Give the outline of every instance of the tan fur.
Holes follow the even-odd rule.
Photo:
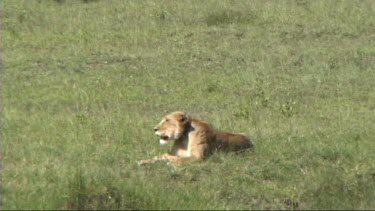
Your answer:
[[[192,118],[185,113],[184,112],[176,111],[165,116],[162,120],[155,128],[155,134],[159,136],[162,142],[166,142],[174,140],[173,146],[170,152],[150,159],[138,161],[138,164],[143,165],[141,164],[153,163],[160,160],[167,160],[169,164],[179,165],[183,163],[202,159],[206,157],[217,150],[230,151],[241,151],[253,146],[249,138],[243,134],[235,134],[216,130],[208,123]]]

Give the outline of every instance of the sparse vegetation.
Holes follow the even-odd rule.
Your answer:
[[[4,32],[1,38],[3,45],[2,98],[2,149],[1,196],[3,209],[346,209],[375,209],[375,140],[374,113],[375,50],[374,46],[375,24],[375,0],[332,1],[316,0],[256,1],[145,1],[57,0],[53,1],[20,0],[2,2]],[[162,163],[138,167],[135,162],[169,150],[159,145],[152,129],[162,116],[173,110],[183,110],[224,130],[247,133],[253,137],[255,149],[239,155],[229,154],[216,154],[205,161],[191,164],[175,169]]]

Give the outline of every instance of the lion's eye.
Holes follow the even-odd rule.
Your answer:
[[[165,122],[168,122],[169,120],[170,119],[165,119]]]

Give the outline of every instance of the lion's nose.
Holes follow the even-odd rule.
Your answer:
[[[156,128],[154,128],[155,133],[157,131],[159,130]]]

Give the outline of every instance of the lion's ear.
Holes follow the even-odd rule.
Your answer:
[[[181,121],[184,122],[191,122],[191,117],[188,115],[186,114],[182,116]]]

